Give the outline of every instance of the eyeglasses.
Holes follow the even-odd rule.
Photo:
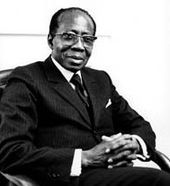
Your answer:
[[[90,35],[84,35],[82,36],[77,34],[66,32],[62,33],[58,33],[54,34],[57,35],[61,36],[61,37],[65,43],[67,43],[69,45],[75,44],[78,40],[79,37],[82,38],[83,42],[85,46],[93,46],[94,41],[98,38],[97,37]]]

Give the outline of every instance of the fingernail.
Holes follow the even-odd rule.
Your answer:
[[[108,165],[108,169],[112,169],[114,167],[112,165]]]
[[[105,153],[109,153],[110,151],[110,149],[108,147],[105,151]]]
[[[111,138],[107,136],[102,136],[102,140],[107,141],[112,141],[112,138]]]
[[[108,163],[112,163],[113,161],[110,157],[108,160]]]
[[[121,133],[119,133],[115,135],[115,137],[119,137],[123,134]]]

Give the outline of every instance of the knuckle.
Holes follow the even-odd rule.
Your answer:
[[[125,151],[124,151],[123,155],[126,156],[130,155],[131,154],[129,150]]]

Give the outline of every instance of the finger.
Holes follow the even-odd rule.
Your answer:
[[[114,139],[118,139],[119,137],[123,137],[125,139],[132,139],[132,135],[128,134],[117,133],[119,134],[115,134],[109,137],[110,138]]]
[[[126,161],[123,161],[119,162],[113,165],[113,167],[122,167],[125,166],[123,167],[128,166],[133,166],[133,163],[131,163]]]
[[[129,141],[131,140],[127,140],[126,143],[122,148],[122,150],[128,150],[137,151],[135,152],[139,151],[140,147],[138,143],[139,142],[134,141],[136,140]]]
[[[133,162],[129,162],[128,161],[127,166],[132,167],[133,167],[134,163]]]
[[[127,145],[132,142],[129,140],[125,140],[124,138],[120,138],[112,141],[110,141],[110,145],[109,143],[111,149],[113,150],[120,149],[126,145]]]
[[[131,135],[127,134],[122,135],[122,133],[118,133],[118,134],[110,136],[109,139],[110,137],[110,141],[120,140],[131,140],[132,139]],[[112,139],[113,140],[111,140],[111,139]]]
[[[120,133],[110,136],[110,137],[104,135],[102,136],[102,140],[106,142],[112,142],[112,141],[114,142],[114,140],[118,139],[123,134]],[[113,145],[109,145],[109,147],[108,148],[106,148],[105,153],[110,153],[111,149],[113,149]],[[119,147],[119,145],[116,145],[115,148]],[[110,148],[111,147],[111,148]]]
[[[136,160],[137,158],[136,154],[131,154],[127,156],[127,159],[130,160]]]
[[[119,162],[115,164],[108,165],[108,169],[113,169],[111,168],[117,167],[130,166],[134,166],[132,164],[126,161],[123,161]]]
[[[122,146],[119,147],[119,148],[112,150],[112,154],[115,155],[116,155],[125,151],[128,151],[132,153],[130,154],[134,153],[134,150],[130,149],[131,148],[126,147],[126,145]]]
[[[108,141],[112,141],[112,138],[104,135],[103,137],[102,135],[102,140],[107,142]]]
[[[102,136],[102,140],[105,141],[110,141],[114,140],[118,138],[123,134],[119,133],[117,134],[115,134],[109,137],[104,135]]]
[[[111,162],[118,161],[124,159],[126,159],[130,154],[131,156],[132,152],[128,150],[127,151],[123,151],[117,154],[114,154],[109,157],[108,160],[109,164]]]
[[[127,140],[132,140],[132,136],[128,134],[123,134],[122,136],[122,133],[117,133],[119,134],[115,134],[111,136],[107,136],[103,135],[102,138],[103,141],[115,141],[116,139],[119,140],[124,140],[122,139]]]
[[[134,152],[138,152],[140,149],[139,142],[138,144],[137,140],[133,140],[132,138],[132,140],[128,140],[122,139],[121,141],[117,141],[114,143],[118,143],[120,148],[115,151],[115,153],[119,153],[120,151],[129,150],[133,151]],[[114,146],[115,148],[115,145]]]
[[[128,134],[124,134],[121,136],[125,139],[127,139],[132,140],[132,138],[133,140],[132,135]]]
[[[107,143],[107,148],[105,152],[106,153],[110,153],[111,150],[115,150],[119,149],[119,151],[122,151],[124,149],[131,149],[131,145],[127,145],[130,144],[131,144],[132,141],[129,139],[130,135],[127,135],[125,136],[120,133],[116,135],[118,137],[113,138],[106,136],[102,136],[102,140],[109,143]],[[123,149],[121,148],[124,147]],[[129,138],[126,138],[127,137]]]
[[[122,137],[122,133],[119,133],[115,134],[111,136],[109,137],[113,139],[118,139],[121,135]]]

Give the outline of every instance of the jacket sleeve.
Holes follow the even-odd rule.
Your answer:
[[[141,137],[144,141],[146,143],[148,152],[151,156],[154,155],[155,147],[155,139],[156,137],[154,132],[149,122],[147,121],[130,106],[126,99],[121,96],[117,91],[110,79],[110,83],[112,87],[111,95],[112,99],[112,104],[114,119],[116,123],[115,125],[118,132],[122,132],[123,133],[137,135]]]
[[[0,104],[0,166],[0,170],[6,173],[15,174],[20,174],[22,173],[34,178],[40,183],[44,184],[47,180],[47,183],[63,180],[68,181],[69,179],[70,172],[74,153],[74,149],[68,148],[60,148],[56,149],[49,147],[45,147],[37,148],[34,143],[34,141],[38,124],[36,103],[37,101],[37,97],[36,88],[30,76],[28,75],[25,77],[18,75],[14,72],[10,79],[8,84],[3,93]]]

